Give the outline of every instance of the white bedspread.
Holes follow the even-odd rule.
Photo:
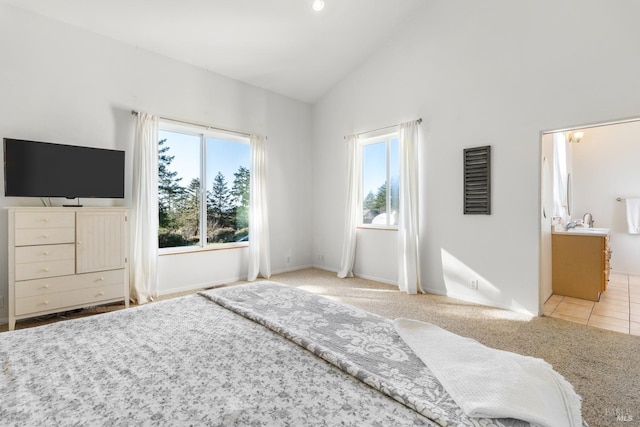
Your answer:
[[[572,386],[544,360],[486,347],[473,339],[462,337],[428,323],[407,319],[395,319],[394,325],[399,334],[413,351],[429,368],[456,402],[468,416],[488,418],[514,418],[527,421],[534,425],[554,427],[578,427],[582,426],[581,399],[575,392]]]

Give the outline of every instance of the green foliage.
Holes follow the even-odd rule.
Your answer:
[[[364,200],[363,208],[366,210],[371,210],[375,209],[375,195],[370,191],[367,195]]]
[[[175,225],[171,223],[173,219],[170,213],[175,206],[176,201],[182,197],[182,188],[180,185],[181,178],[176,178],[177,172],[170,171],[169,167],[174,158],[166,153],[171,148],[164,145],[167,139],[159,140],[159,158],[158,177],[159,199],[159,224],[160,228],[171,228]]]
[[[232,215],[234,212],[233,208],[235,207],[232,202],[232,197],[225,178],[220,170],[215,177],[212,185],[212,189],[207,195],[208,201],[207,214],[208,220],[215,224],[220,228],[227,228],[232,226]]]
[[[364,199],[363,204],[363,219],[364,223],[370,223],[376,216],[387,212],[387,184],[383,183],[374,194],[371,190]],[[389,193],[390,203],[389,205],[391,213],[398,210],[399,204],[399,186],[397,180],[391,180],[390,192]]]
[[[234,239],[236,242],[243,241],[248,241],[248,236],[249,232],[248,228],[241,228],[243,229],[236,230],[235,234]]]
[[[375,194],[370,191],[365,198],[363,206],[364,210],[371,210],[376,212],[377,214],[386,212],[387,186],[385,182],[384,184],[380,186]]]
[[[174,156],[169,155],[170,146],[164,146],[167,140],[160,140],[159,145],[159,165],[158,170],[159,186],[159,248],[197,245],[200,239],[200,200],[201,184],[199,179],[194,179],[186,186],[182,186],[176,172],[169,169]],[[224,175],[220,171],[215,177],[206,198],[207,222],[206,239],[208,243],[221,243],[237,241],[248,235],[248,215],[250,172],[248,168],[241,166],[234,175],[234,181],[230,190]]]
[[[185,239],[182,234],[169,232],[161,232],[158,237],[159,243],[159,248],[170,247],[175,247],[196,245],[198,243],[198,239]]]
[[[232,188],[232,197],[237,208],[236,211],[236,227],[241,230],[248,227],[249,192],[250,188],[250,172],[248,168],[241,166],[238,171],[234,175],[234,182]]]
[[[210,231],[210,236],[207,241],[210,243],[222,243],[231,242],[235,241],[235,237],[236,231],[233,227],[218,227]]]

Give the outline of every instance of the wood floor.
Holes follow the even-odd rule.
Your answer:
[[[600,301],[596,302],[558,295],[552,295],[544,305],[544,315],[559,318],[586,325],[627,334],[640,336],[640,277],[617,274],[612,274],[606,291],[601,296]]]

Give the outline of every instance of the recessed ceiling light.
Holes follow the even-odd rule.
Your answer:
[[[325,4],[323,0],[314,0],[312,4],[312,7],[314,11],[320,11],[324,8]]]

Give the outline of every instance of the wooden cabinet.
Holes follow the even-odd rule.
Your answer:
[[[554,294],[573,297],[595,301],[599,300],[600,294],[605,291],[609,278],[610,267],[609,262],[611,254],[608,235],[586,235],[566,233],[557,233],[552,235],[552,286]]]
[[[9,252],[8,267],[9,291],[9,330],[14,330],[16,320],[52,313],[124,300],[127,307],[129,303],[128,240],[128,210],[124,208],[25,208],[8,208],[8,248]]]
[[[123,237],[125,233],[125,224],[121,212],[79,211],[76,215],[76,273],[84,273],[125,268],[125,242]]]

